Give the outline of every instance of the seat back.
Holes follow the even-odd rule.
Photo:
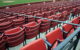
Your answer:
[[[50,21],[41,19],[39,19],[38,22],[41,23],[40,26],[40,32],[43,33],[41,32],[46,32],[50,27]]]
[[[13,23],[11,22],[13,21],[8,21],[0,23],[0,32],[5,32],[3,31],[11,28],[12,28]]]
[[[13,20],[17,18],[16,16],[10,16],[6,18],[9,20]]]
[[[62,27],[65,32],[63,33],[64,34],[64,38],[68,37],[71,34],[74,32],[74,28],[73,25],[70,25],[70,24],[65,24]],[[65,33],[66,32],[66,33]]]
[[[12,34],[20,31],[21,30],[20,27],[18,27],[13,29],[7,30],[6,29],[5,34]]]
[[[63,33],[60,28],[58,28],[50,32],[46,35],[47,40],[52,44],[58,39],[61,40],[63,40]]]
[[[19,50],[47,50],[44,42],[42,39],[38,39],[26,45]]]
[[[25,27],[26,37],[28,39],[35,37],[36,37],[39,32],[40,23],[35,22],[31,22],[22,26]]]
[[[35,22],[31,22],[22,26],[27,27],[32,27],[36,26],[37,23]]]
[[[24,24],[25,24],[25,17],[19,16],[19,17],[13,20],[14,27],[21,26]]]
[[[79,20],[77,16],[76,18],[75,18],[70,22],[72,23],[79,24]]]
[[[6,18],[0,18],[0,23],[7,21],[6,20]]]
[[[43,14],[39,13],[38,13],[34,15],[38,17],[43,17]]]
[[[7,42],[9,47],[13,47],[18,45],[22,43],[24,40],[24,30],[25,32],[24,28],[18,27],[4,31],[5,35],[4,33],[6,39],[6,43]]]
[[[74,26],[69,24],[65,24],[61,27],[65,30],[63,31],[69,32],[73,27]]]
[[[34,20],[36,19],[31,16],[27,17],[25,17],[26,24],[27,23],[34,21],[36,21]]]

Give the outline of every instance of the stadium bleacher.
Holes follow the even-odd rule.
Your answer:
[[[79,3],[80,1],[65,1],[53,2],[55,3],[48,1],[50,2],[44,2],[46,3],[41,2],[28,5],[29,4],[24,4],[20,6],[20,5],[18,6],[7,8],[0,9],[0,50],[57,50],[59,49],[57,49],[59,45],[66,43],[67,43],[66,40],[67,39],[70,37],[73,38],[70,36],[74,35],[75,32],[77,34],[74,36],[78,37],[78,38],[76,38],[76,41],[78,41],[74,43],[75,40],[71,39],[72,40],[74,40],[69,42],[72,42],[73,46],[73,48],[69,48],[66,46],[69,50],[70,49],[76,50],[77,44],[78,46],[79,37],[79,36],[80,36],[78,32],[80,31],[79,29],[80,19],[79,15],[80,13],[80,3]],[[58,50],[63,50],[65,48],[61,48],[61,49]],[[30,43],[31,38],[32,40]],[[65,50],[67,50],[66,48]],[[76,31],[77,30],[79,31]]]

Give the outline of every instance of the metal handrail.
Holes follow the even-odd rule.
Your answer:
[[[78,28],[68,37],[61,43],[55,48],[52,49],[54,50],[62,50],[63,47],[67,45],[70,40],[77,35],[80,30],[80,27]]]
[[[80,26],[80,24],[68,23],[64,21],[55,20],[46,18],[41,17],[33,16],[34,18],[45,19],[49,20],[50,21],[57,22],[61,23],[68,24],[76,26]],[[14,14],[15,14],[23,16],[30,17],[30,16],[33,17],[31,15],[27,15],[18,13],[12,13]],[[5,12],[10,14],[11,14],[11,12]]]

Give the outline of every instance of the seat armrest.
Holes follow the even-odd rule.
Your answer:
[[[53,45],[51,44],[47,41],[46,37],[45,36],[44,38],[42,38],[47,45],[51,47]]]

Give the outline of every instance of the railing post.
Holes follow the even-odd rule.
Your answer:
[[[76,42],[75,42],[73,50],[76,50],[76,48],[78,44],[80,35],[80,30],[79,33],[78,33]]]

